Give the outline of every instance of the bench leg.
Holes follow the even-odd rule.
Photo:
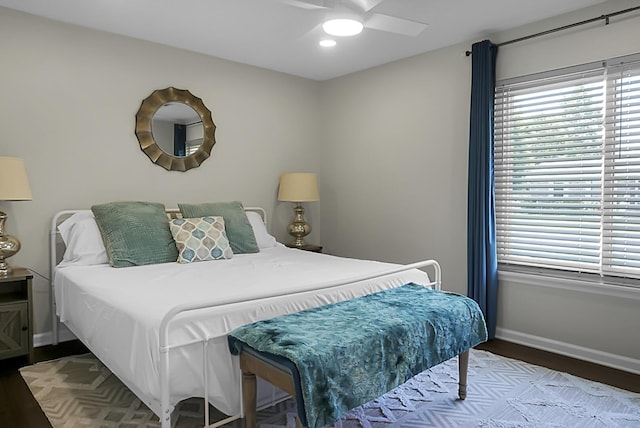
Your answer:
[[[256,417],[257,395],[257,383],[255,374],[243,370],[242,374],[242,378],[243,400],[245,416],[245,428],[256,428]]]
[[[469,355],[469,349],[458,356],[459,360],[459,392],[458,392],[460,400],[464,400],[467,395],[467,378]]]

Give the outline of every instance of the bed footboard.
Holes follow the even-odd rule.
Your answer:
[[[219,307],[238,303],[242,301],[217,299],[213,301],[204,301],[197,304],[179,305],[175,307],[165,315],[160,324],[159,335],[159,342],[160,360],[159,371],[161,395],[161,406],[160,419],[162,428],[170,428],[171,424],[170,385],[169,380],[170,362],[169,364],[170,351],[184,345],[170,343],[169,336],[169,328],[171,323],[181,314],[206,308]],[[298,293],[291,293],[287,295],[303,294],[334,289],[359,282],[373,279],[382,278],[415,269],[424,268],[431,268],[433,272],[433,278],[428,284],[424,284],[421,288],[431,287],[435,290],[440,290],[442,281],[441,269],[439,263],[434,260],[426,260],[411,264],[398,266],[382,272],[322,283]],[[255,301],[282,296],[276,293],[266,291],[264,295],[256,296]],[[209,337],[201,339],[206,349],[206,343],[214,338]],[[203,375],[207,376],[206,367],[203,367]],[[225,419],[225,423],[233,418]],[[203,396],[207,397],[207,390]]]

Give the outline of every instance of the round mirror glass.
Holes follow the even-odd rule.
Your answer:
[[[188,105],[176,102],[171,102],[161,105],[152,118],[152,134],[155,141],[161,150],[174,156],[181,157],[188,156],[195,153],[199,149],[202,144],[204,133],[204,128],[201,119],[195,110]]]
[[[197,167],[209,157],[215,141],[215,125],[212,119],[210,110],[206,107],[200,98],[194,96],[187,90],[182,90],[171,87],[161,90],[156,90],[143,101],[136,115],[136,133],[141,149],[154,163],[172,171],[184,171]]]

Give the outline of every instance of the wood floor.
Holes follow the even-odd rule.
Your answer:
[[[633,374],[587,362],[495,339],[476,348],[507,357],[516,359],[564,372],[634,392],[640,393],[640,375]],[[27,387],[18,371],[19,367],[27,364],[26,358],[16,358],[0,362],[0,428],[51,428],[51,426]],[[58,346],[46,346],[35,349],[35,361],[44,361],[70,355],[86,353],[86,348],[78,341],[60,343]]]

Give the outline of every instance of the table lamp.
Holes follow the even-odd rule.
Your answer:
[[[296,204],[294,208],[295,214],[293,222],[288,226],[287,231],[294,239],[291,245],[298,248],[302,248],[305,246],[304,237],[310,233],[312,227],[304,220],[304,209],[301,203],[308,202],[319,201],[319,194],[316,174],[312,173],[283,173],[280,177],[278,199],[280,201],[294,202]]]
[[[22,159],[11,157],[0,157],[0,201],[14,201],[31,200],[32,196],[25,166]],[[20,241],[16,238],[5,233],[5,222],[8,215],[0,210],[0,276],[5,276],[11,273],[11,267],[6,263],[5,259],[14,255],[21,249]]]

